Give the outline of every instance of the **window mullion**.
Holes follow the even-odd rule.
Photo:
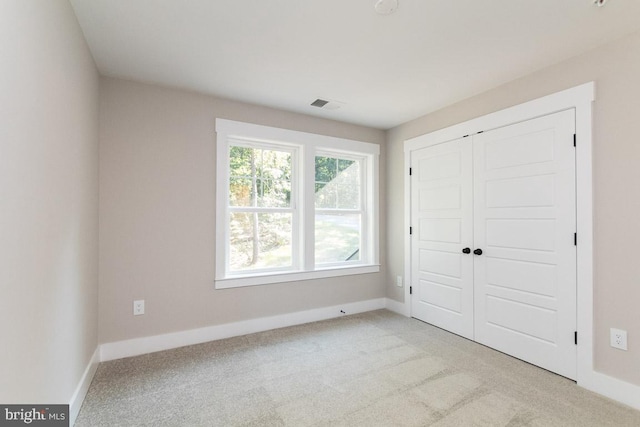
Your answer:
[[[315,211],[316,214],[346,214],[350,213],[355,214],[361,214],[365,212],[365,210],[363,209],[344,209],[328,208],[324,208],[320,209],[316,208]]]
[[[301,208],[300,206],[301,188],[300,184],[301,162],[300,158],[301,154],[301,149],[297,147],[291,151],[291,157],[292,161],[290,178],[291,192],[290,206],[292,214],[292,265],[295,270],[300,270],[301,266],[300,251],[302,240],[300,227],[301,221]]]
[[[246,206],[248,207],[238,206],[230,206],[228,208],[229,212],[240,212],[255,213],[253,212],[262,213],[293,213],[295,209],[291,208],[279,208],[257,207],[252,207]]]
[[[360,161],[360,207],[363,212],[360,225],[361,229],[361,239],[360,243],[361,251],[361,260],[366,263],[371,261],[373,259],[370,239],[372,231],[369,225],[372,213],[371,210],[369,191],[368,187],[369,181],[367,178],[368,174],[367,167],[370,167],[370,162],[364,161]]]
[[[313,271],[315,268],[315,158],[316,154],[314,149],[304,149],[301,156],[303,166],[301,175],[303,183],[302,192],[302,200],[303,205],[302,214],[302,234],[304,243],[303,260],[302,270],[307,271]]]

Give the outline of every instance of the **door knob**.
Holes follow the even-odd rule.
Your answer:
[[[473,251],[475,255],[482,255],[483,252],[482,249],[476,249]]]
[[[469,254],[471,252],[470,248],[466,247],[467,248],[462,249],[462,253],[467,254]]]

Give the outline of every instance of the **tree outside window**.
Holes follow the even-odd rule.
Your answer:
[[[291,195],[292,153],[287,151],[239,146],[230,146],[229,157],[230,263],[230,271],[238,271],[288,267],[292,266],[292,210]]]

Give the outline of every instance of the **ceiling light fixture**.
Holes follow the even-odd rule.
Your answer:
[[[374,8],[377,13],[383,15],[388,15],[396,11],[398,7],[398,0],[378,0],[375,4]]]
[[[594,0],[593,4],[599,7],[603,7],[607,1],[608,0]]]

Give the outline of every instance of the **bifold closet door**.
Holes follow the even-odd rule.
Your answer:
[[[473,339],[473,255],[471,255],[473,202],[472,187],[472,148],[470,138],[463,138],[412,152],[411,199],[412,235],[411,243],[412,262],[412,316],[465,337]]]
[[[475,340],[479,342],[569,378],[576,378],[576,349],[574,338],[576,327],[576,251],[574,236],[576,229],[574,121],[574,110],[568,110],[475,135],[473,140],[474,196],[474,244],[483,254],[474,256]]]

